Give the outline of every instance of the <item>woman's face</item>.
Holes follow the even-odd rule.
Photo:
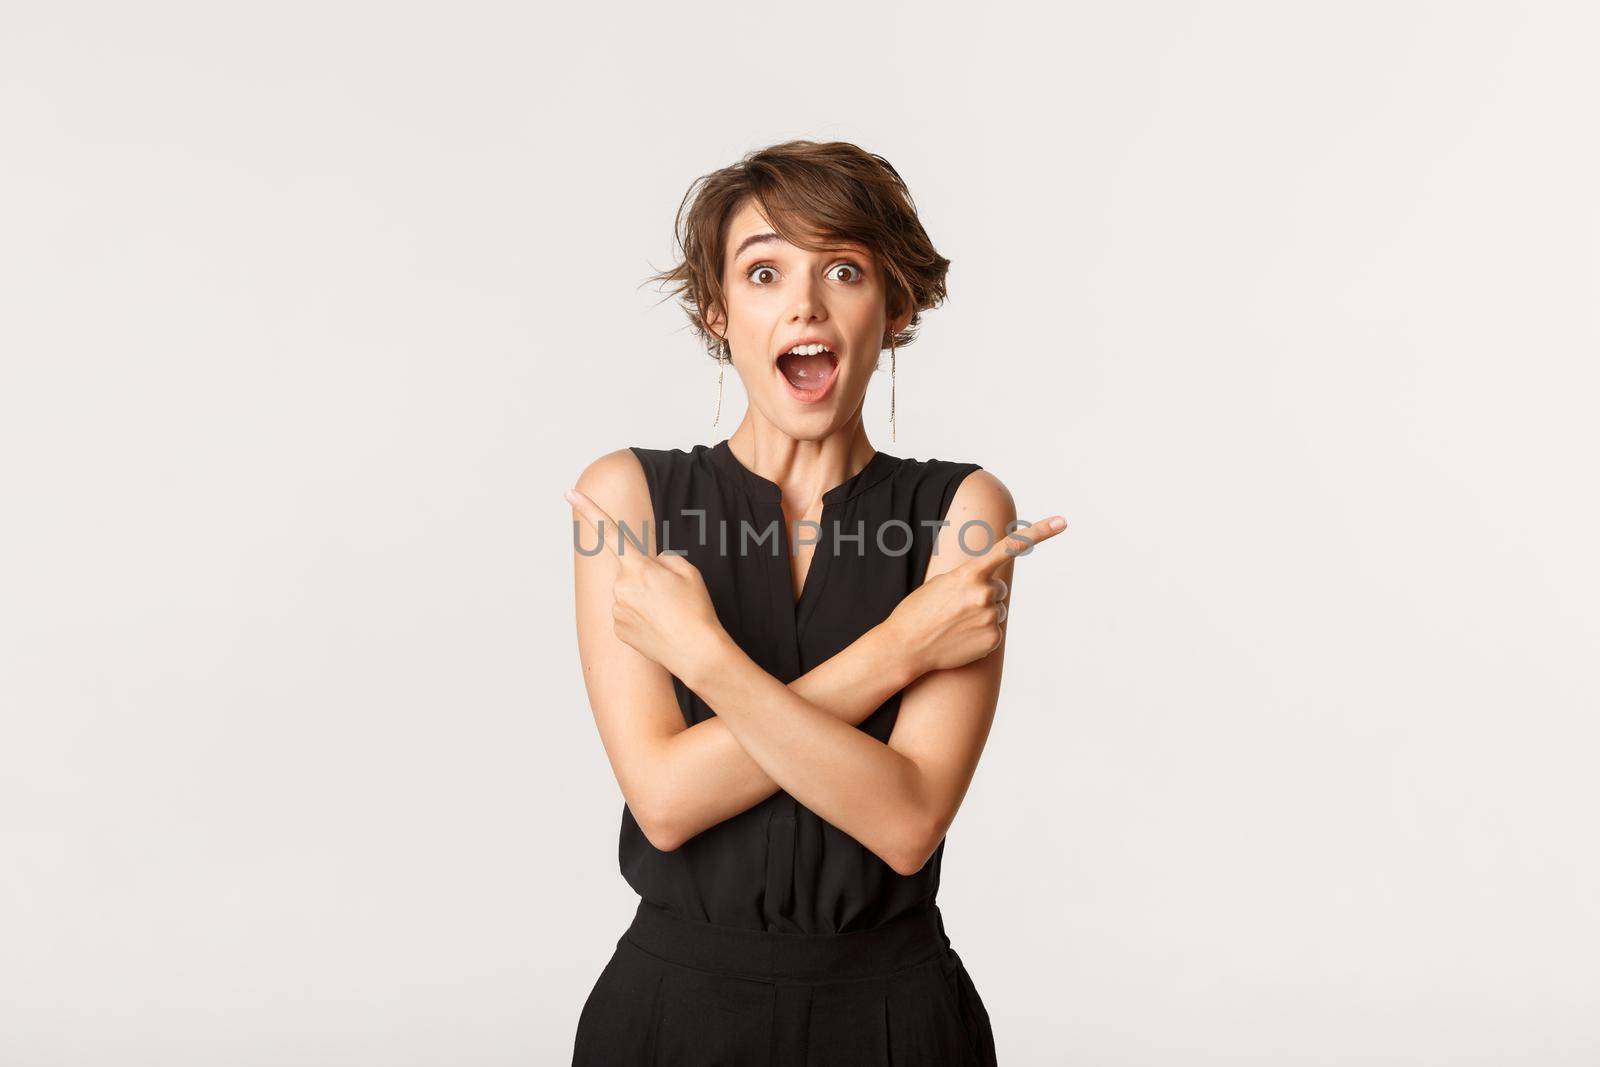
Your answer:
[[[859,411],[889,328],[885,312],[886,285],[874,258],[866,248],[849,242],[821,251],[803,250],[781,238],[749,201],[730,222],[723,281],[729,316],[724,335],[731,346],[732,358],[752,405],[774,425],[795,439],[820,439],[846,425]],[[830,350],[820,355],[787,354],[798,342],[816,338]]]

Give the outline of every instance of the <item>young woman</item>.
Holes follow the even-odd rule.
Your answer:
[[[936,900],[944,841],[981,756],[998,698],[1013,558],[1065,527],[1059,516],[1009,537],[1019,524],[1006,486],[976,463],[902,458],[874,450],[862,422],[863,399],[882,350],[910,343],[922,311],[942,302],[947,261],[930,244],[899,174],[883,159],[849,144],[799,141],[768,147],[699,180],[678,213],[682,263],[656,278],[677,284],[692,323],[721,366],[731,361],[750,398],[745,418],[728,439],[687,449],[622,448],[592,462],[567,498],[574,508],[577,623],[584,678],[603,745],[625,799],[620,845],[621,872],[642,900],[587,999],[576,1029],[574,1065],[994,1065],[995,1045],[985,1005],[947,935]]]

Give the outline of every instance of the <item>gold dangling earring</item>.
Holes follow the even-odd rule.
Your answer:
[[[890,337],[891,357],[891,410],[890,414],[891,428],[891,442],[896,439],[896,435],[895,376],[895,356],[896,350],[892,333]]]
[[[726,364],[731,356],[731,348],[724,339],[718,353],[719,372],[717,384],[717,394],[716,411],[713,426],[718,426],[720,419],[720,410],[724,373]]]

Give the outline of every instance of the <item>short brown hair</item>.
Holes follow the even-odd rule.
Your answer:
[[[873,252],[886,276],[886,311],[891,319],[911,305],[912,316],[893,342],[897,348],[911,344],[919,330],[921,311],[937,307],[947,296],[945,280],[950,261],[937,252],[921,224],[907,186],[889,161],[847,142],[795,140],[752,151],[736,163],[696,179],[680,205],[674,226],[681,262],[645,280],[668,284],[669,296],[678,295],[691,325],[714,357],[722,343],[705,322],[710,309],[726,306],[722,282],[728,223],[747,200],[753,200],[781,237],[795,246],[812,250],[823,246],[805,241],[805,234],[815,234],[830,243],[842,240],[858,242]]]

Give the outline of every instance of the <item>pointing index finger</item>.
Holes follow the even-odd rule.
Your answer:
[[[1023,524],[1005,536],[997,538],[987,551],[973,558],[967,565],[980,573],[991,574],[1008,560],[1027,553],[1036,545],[1056,535],[1067,527],[1063,516],[1056,515],[1036,523]]]
[[[601,543],[610,554],[620,562],[625,562],[631,557],[649,557],[648,546],[641,548],[636,538],[585,493],[574,488],[566,490],[563,495],[580,517],[599,530]],[[627,552],[624,542],[625,535],[638,551],[631,554]],[[612,534],[608,531],[615,531],[616,544],[612,545]]]

